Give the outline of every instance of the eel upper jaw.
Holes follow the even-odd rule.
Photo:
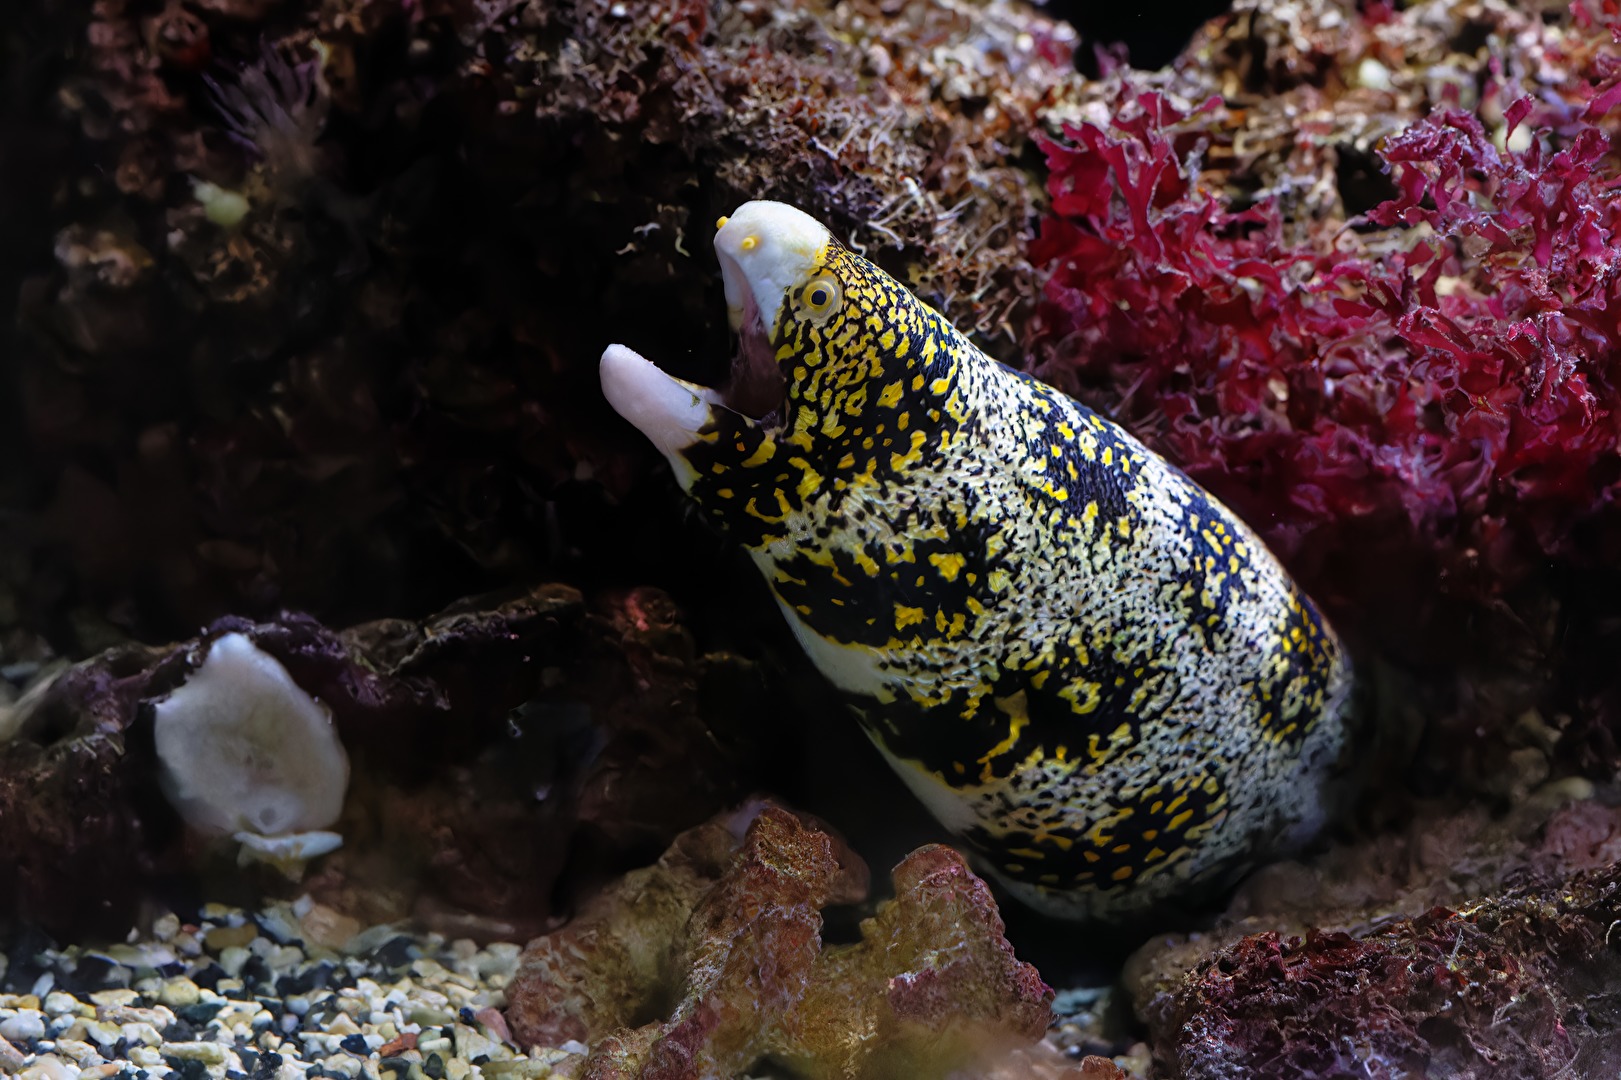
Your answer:
[[[818,268],[832,238],[826,226],[791,205],[767,200],[747,201],[720,224],[713,242],[722,272],[730,324],[739,337],[739,348],[725,392],[727,406],[774,427],[784,421],[788,379],[779,360],[772,337],[782,321],[783,309],[791,291],[800,288]]]

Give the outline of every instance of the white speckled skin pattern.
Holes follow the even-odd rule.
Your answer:
[[[893,279],[841,246],[815,221],[781,204],[747,203],[716,236],[736,322],[760,312],[788,388],[781,412],[761,423],[722,407],[712,392],[690,387],[687,446],[661,428],[660,443],[700,508],[749,549],[814,663],[849,697],[871,737],[915,792],[1019,898],[1050,915],[1116,920],[1217,887],[1245,866],[1304,841],[1326,817],[1325,792],[1348,747],[1349,662],[1333,632],[1256,536],[1222,505],[1120,428],[1044,384],[996,363]],[[650,366],[634,370],[651,392],[667,378]],[[733,297],[764,282],[772,295]],[[754,255],[770,273],[751,273]]]

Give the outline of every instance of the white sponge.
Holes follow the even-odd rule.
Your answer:
[[[300,688],[283,666],[241,633],[231,633],[214,640],[203,663],[180,688],[155,703],[155,739],[166,794],[189,825],[210,833],[252,832],[268,837],[324,829],[339,818],[349,777],[349,762],[326,709]]]

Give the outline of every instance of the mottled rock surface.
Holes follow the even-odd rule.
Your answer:
[[[1165,1005],[1156,1052],[1176,1075],[1190,1078],[1330,1076],[1406,1077],[1470,1075],[1521,1078],[1609,1076],[1621,1067],[1621,1012],[1612,989],[1621,971],[1609,938],[1621,910],[1621,883],[1613,866],[1560,881],[1542,881],[1460,909],[1436,908],[1415,918],[1396,920],[1357,936],[1335,931],[1311,931],[1302,937],[1269,932],[1243,938],[1200,967]]]
[[[337,634],[304,615],[263,622],[223,618],[196,640],[164,648],[122,647],[67,669],[22,705],[15,737],[0,746],[0,918],[18,914],[59,930],[124,924],[140,901],[139,885],[206,865],[211,840],[185,830],[159,790],[150,703],[180,684],[221,634],[240,633],[283,665],[300,688],[326,706],[356,768],[342,819],[333,827],[346,842],[304,886],[350,915],[377,922],[409,914],[481,936],[519,936],[538,927],[573,888],[557,889],[563,866],[571,859],[582,879],[615,869],[738,797],[738,770],[754,743],[746,727],[760,695],[757,672],[734,656],[698,653],[667,596],[645,589],[607,596],[592,612],[573,588],[546,586],[510,596],[469,600],[428,620],[370,623]]]
[[[1029,965],[1016,961],[988,889],[953,850],[933,845],[913,853],[892,872],[895,895],[862,924],[860,943],[830,946],[821,942],[822,910],[828,903],[859,901],[865,892],[867,869],[814,824],[769,803],[684,833],[655,867],[633,873],[602,895],[571,924],[528,945],[509,995],[508,1021],[521,1044],[550,1045],[569,1038],[593,1045],[583,1078],[733,1076],[766,1059],[804,1078],[938,1076],[1037,1040],[1048,1025],[1052,992]]]

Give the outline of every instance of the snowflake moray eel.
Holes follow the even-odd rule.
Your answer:
[[[869,736],[916,795],[1020,899],[1049,915],[1088,920],[1125,919],[1226,883],[1243,867],[1306,841],[1325,820],[1349,741],[1349,661],[1336,635],[1255,534],[1213,497],[1118,426],[1046,385],[990,359],[940,315],[797,208],[757,200],[720,221],[715,240],[740,357],[724,392],[675,379],[623,345],[609,346],[599,368],[608,401],[657,445],[697,507],[750,552],[812,662],[849,698]]]

